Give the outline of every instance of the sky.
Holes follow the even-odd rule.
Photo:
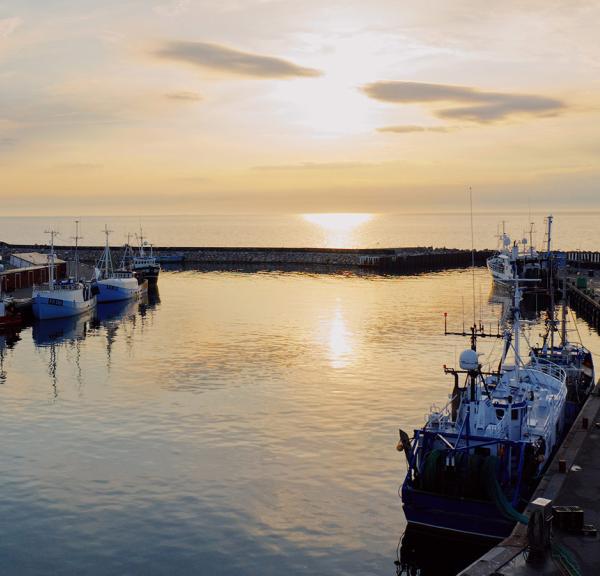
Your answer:
[[[476,1],[326,0],[0,0],[0,194],[2,214],[210,214],[284,212],[387,212],[468,209],[466,191],[471,185],[478,209],[599,209],[600,141],[600,2],[542,0],[491,2]]]

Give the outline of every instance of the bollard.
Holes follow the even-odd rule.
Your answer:
[[[567,468],[566,465],[566,461],[561,459],[560,461],[559,459],[558,465],[559,473],[566,473]]]
[[[583,417],[585,418],[582,418],[582,429],[587,430],[589,427],[589,420],[587,417]]]

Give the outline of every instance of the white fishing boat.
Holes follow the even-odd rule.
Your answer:
[[[499,539],[506,537],[517,521],[528,522],[522,513],[523,509],[566,431],[567,374],[565,368],[540,355],[528,363],[528,353],[523,354],[520,348],[521,319],[519,309],[522,294],[516,281],[511,324],[507,325],[503,335],[504,345],[497,370],[483,371],[476,344],[479,337],[490,336],[474,325],[471,334],[471,347],[460,355],[460,369],[445,368],[445,372],[453,376],[454,386],[450,401],[444,409],[432,409],[424,426],[415,431],[413,441],[402,430],[399,448],[406,452],[408,471],[402,487],[403,507],[408,523],[442,530]]]
[[[543,273],[547,270],[551,252],[551,233],[553,217],[548,215],[547,222],[547,249],[541,253],[536,250],[533,245],[533,222],[529,231],[529,240],[525,237],[519,242],[513,242],[504,230],[500,236],[501,246],[496,254],[487,259],[487,267],[495,282],[504,285],[512,286],[517,277],[524,279],[542,279]]]
[[[114,270],[109,244],[109,237],[110,231],[105,227],[106,242],[103,254],[96,266],[95,272],[96,278],[96,285],[98,290],[97,301],[100,303],[112,302],[135,299],[139,298],[142,289],[134,273],[130,270],[124,269]]]
[[[34,316],[39,319],[65,318],[71,316],[76,316],[94,308],[96,304],[96,298],[92,285],[87,282],[81,282],[77,274],[74,279],[70,278],[62,281],[55,281],[55,264],[54,241],[57,232],[52,230],[47,233],[51,236],[50,253],[48,257],[49,267],[49,280],[47,284],[34,285],[32,291],[32,307]],[[77,261],[77,243],[76,245],[76,263]],[[76,235],[76,243],[78,238]]]

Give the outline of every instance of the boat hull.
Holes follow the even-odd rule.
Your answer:
[[[156,286],[157,284],[160,270],[160,266],[150,266],[148,267],[138,268],[134,268],[134,271],[140,283],[147,281],[149,286]]]
[[[100,303],[114,302],[140,298],[141,287],[135,278],[131,278],[132,282],[122,282],[118,279],[112,280],[111,279],[98,281],[97,284],[98,291],[97,296],[97,302]]]
[[[63,318],[80,315],[94,308],[96,304],[96,297],[80,301],[55,298],[51,298],[41,294],[38,294],[33,297],[32,308],[34,316],[38,319],[44,320],[48,319]]]
[[[503,539],[511,533],[515,525],[515,521],[504,517],[493,502],[452,497],[419,490],[405,484],[402,490],[403,509],[408,523],[442,531],[497,540]]]

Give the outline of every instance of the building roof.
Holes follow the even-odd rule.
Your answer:
[[[34,266],[44,266],[48,265],[48,255],[36,252],[29,253],[18,253],[12,254],[12,257],[17,258]],[[56,264],[60,264],[65,262],[65,261],[55,257],[53,262]]]

